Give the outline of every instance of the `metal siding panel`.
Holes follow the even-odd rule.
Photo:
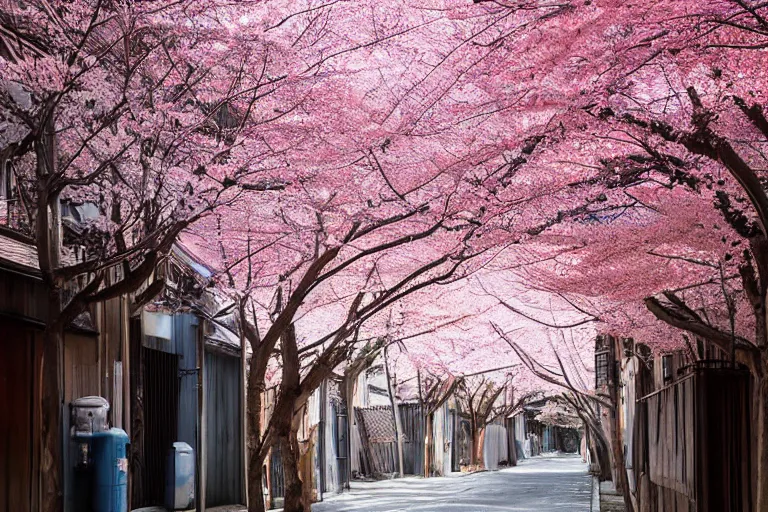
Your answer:
[[[198,419],[197,375],[195,371],[197,367],[197,358],[196,349],[198,320],[193,314],[179,314],[174,316],[174,327],[173,331],[174,345],[179,356],[179,383],[178,440],[189,444],[197,453]]]
[[[238,504],[242,501],[242,446],[240,390],[240,363],[239,358],[205,352],[204,377],[206,408],[207,461],[206,506]]]

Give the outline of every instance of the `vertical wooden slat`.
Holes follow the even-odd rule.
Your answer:
[[[131,386],[130,381],[131,369],[130,360],[130,327],[131,323],[128,298],[127,296],[121,296],[120,299],[121,314],[120,318],[121,340],[121,360],[123,364],[123,387],[122,391],[123,395],[123,427],[129,437],[131,436],[131,408],[129,399]]]

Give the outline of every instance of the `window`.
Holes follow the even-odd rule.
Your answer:
[[[608,351],[604,352],[599,352],[595,354],[595,364],[596,388],[608,384]]]
[[[662,356],[662,371],[663,381],[666,382],[673,380],[673,356],[670,354]]]
[[[3,161],[0,170],[0,199],[8,200],[13,199],[15,195],[14,192],[14,178],[10,161]]]

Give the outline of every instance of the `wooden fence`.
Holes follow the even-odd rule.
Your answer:
[[[754,509],[751,489],[750,414],[750,377],[746,370],[732,368],[729,363],[720,361],[710,362],[705,361],[687,369],[687,373],[675,383],[640,399],[638,417],[646,424],[634,446],[646,454],[641,464],[648,469],[650,480],[657,487],[641,509],[661,512],[669,510],[697,512],[748,512]]]
[[[363,450],[361,467],[365,475],[372,476],[398,472],[397,449],[395,433],[394,420],[391,407],[386,406],[355,408],[354,412],[360,432],[361,441]],[[406,404],[398,406],[403,432],[403,461],[405,474],[422,474],[424,462],[424,421],[419,404]]]

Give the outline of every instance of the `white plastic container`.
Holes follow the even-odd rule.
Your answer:
[[[195,457],[193,448],[184,442],[175,442],[168,453],[166,481],[165,502],[167,510],[187,510],[195,507]]]

